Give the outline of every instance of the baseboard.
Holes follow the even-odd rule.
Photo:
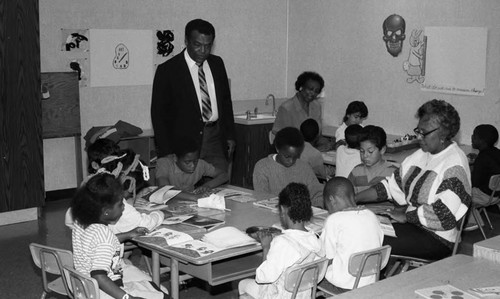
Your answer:
[[[46,191],[45,200],[48,201],[58,200],[72,198],[74,195],[76,191],[76,188],[70,188],[68,189],[63,189],[50,191]]]
[[[37,220],[38,218],[38,209],[39,208],[35,207],[31,208],[11,211],[0,213],[0,226],[24,222]]]

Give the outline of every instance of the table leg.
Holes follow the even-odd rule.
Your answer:
[[[170,294],[173,299],[178,299],[179,297],[179,263],[176,259],[172,258],[170,267],[171,267],[170,273],[171,283],[171,294]]]
[[[160,268],[159,253],[153,250],[152,253],[152,275],[153,283],[155,283],[159,288],[160,284]]]

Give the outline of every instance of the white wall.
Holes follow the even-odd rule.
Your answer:
[[[223,57],[232,83],[233,99],[237,107],[239,100],[260,99],[273,92],[280,99],[294,94],[295,78],[304,70],[318,71],[325,78],[324,123],[338,126],[349,102],[355,99],[363,99],[369,107],[369,118],[365,123],[383,126],[389,134],[408,134],[416,125],[415,112],[422,103],[433,98],[440,98],[448,101],[456,107],[462,117],[462,128],[458,138],[460,142],[469,143],[472,130],[478,123],[491,123],[500,129],[500,0],[316,0],[312,1],[294,0],[109,0],[42,0],[40,4],[41,72],[66,71],[67,59],[64,52],[59,52],[60,28],[135,29],[173,29],[176,35],[176,54],[183,48],[183,32],[186,22],[198,17],[211,21],[216,29],[216,41],[214,53]],[[484,97],[448,95],[421,91],[418,85],[406,83],[406,75],[401,66],[408,56],[408,38],[405,41],[402,54],[395,58],[388,54],[382,39],[382,21],[394,12],[406,19],[408,37],[412,29],[421,29],[427,26],[488,26],[488,40],[486,92]],[[144,128],[151,128],[149,111],[151,86],[80,88],[82,134],[93,126],[113,124],[120,119]],[[46,173],[46,191],[75,187],[74,172],[71,138],[44,142],[44,154]]]
[[[201,18],[211,21],[216,30],[216,38],[213,53],[223,57],[230,78],[234,101],[265,98],[267,94],[273,93],[278,97],[284,97],[286,92],[286,60],[287,0],[276,1],[258,0],[247,1],[239,0],[198,1],[192,0],[87,0],[83,1],[69,0],[42,0],[40,4],[41,72],[68,71],[68,54],[60,51],[61,28],[68,29],[90,28],[101,29],[169,29],[175,32],[175,53],[179,53],[184,47],[184,26],[190,19]],[[151,85],[145,86],[80,88],[80,100],[82,136],[93,126],[112,125],[119,120],[123,120],[145,129],[151,128],[150,111]],[[75,187],[73,153],[66,150],[73,147],[71,139],[44,141],[44,160],[46,171],[50,169],[50,175],[45,175],[46,190],[55,190]],[[61,157],[73,159],[62,163]]]
[[[364,100],[369,109],[369,116],[365,124],[375,124],[383,127],[388,133],[401,134],[411,133],[417,122],[414,116],[419,106],[427,100],[438,98],[448,101],[457,109],[461,117],[461,131],[457,138],[460,142],[470,144],[470,136],[474,127],[481,123],[490,123],[500,129],[500,50],[500,1],[492,0],[477,1],[471,0],[386,0],[382,1],[370,0],[347,1],[341,0],[316,0],[312,6],[310,1],[291,0],[289,19],[289,94],[293,85],[293,79],[301,70],[312,69],[323,75],[326,83],[325,114],[325,123],[333,125],[340,124],[347,105],[352,100],[359,99]],[[412,29],[422,29],[427,26],[455,26],[488,27],[488,36],[486,90],[484,97],[452,95],[421,91],[419,85],[406,83],[407,74],[403,71],[402,64],[408,57],[409,46],[408,41]],[[394,13],[401,15],[406,21],[406,37],[402,52],[396,59],[387,52],[383,40],[382,24],[385,18]]]

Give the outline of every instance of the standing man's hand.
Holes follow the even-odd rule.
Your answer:
[[[236,144],[235,140],[227,140],[228,148],[228,156],[229,160],[232,160],[232,156],[234,152]]]

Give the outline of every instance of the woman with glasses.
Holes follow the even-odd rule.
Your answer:
[[[456,135],[460,127],[460,118],[454,107],[445,101],[435,99],[425,103],[419,108],[416,117],[420,120],[415,130],[421,148],[405,159],[398,170],[390,177],[355,196],[357,203],[391,200],[397,207],[386,214],[395,221],[394,226],[398,238],[386,237],[384,243],[392,246],[392,254],[435,260],[451,255],[458,231],[456,227],[458,222],[466,213],[471,200],[471,178],[467,157],[452,138]]]

